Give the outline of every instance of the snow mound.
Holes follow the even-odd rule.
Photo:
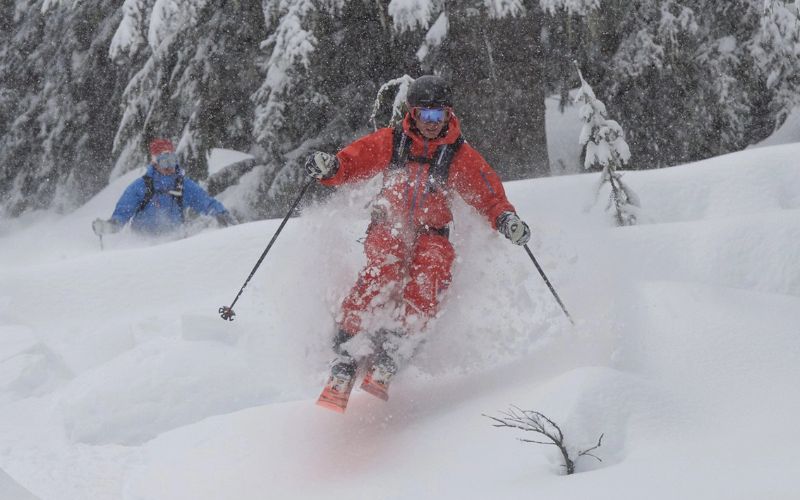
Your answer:
[[[0,498],[11,500],[37,500],[38,497],[34,496],[31,492],[21,486],[9,476],[0,468]]]
[[[456,202],[452,240],[458,254],[451,290],[417,357],[393,382],[390,401],[383,402],[357,389],[345,416],[318,409],[313,404],[326,373],[337,310],[364,260],[360,241],[370,217],[365,206],[375,191],[370,183],[339,191],[291,219],[236,305],[236,322],[223,322],[215,312],[233,298],[280,222],[259,221],[170,241],[127,242],[122,234],[107,238],[102,252],[87,223],[94,215],[89,208],[64,217],[42,214],[26,228],[6,227],[0,250],[0,465],[34,493],[49,499],[147,499],[286,498],[529,498],[532,490],[544,498],[661,499],[798,498],[795,418],[800,411],[797,326],[800,314],[800,144],[746,151],[671,169],[626,173],[625,180],[642,198],[642,225],[616,228],[601,199],[593,204],[597,173],[507,183],[508,196],[533,229],[531,249],[578,324],[572,328],[525,252],[495,233],[467,204]],[[584,450],[605,435],[596,456],[578,459],[578,474],[564,479],[556,449],[517,441],[521,434],[493,427],[487,418],[512,406],[542,412],[562,426],[570,451]],[[95,212],[115,198],[116,183],[92,202]]]
[[[6,326],[0,325],[0,404],[11,401],[45,394],[55,389],[71,376],[70,372],[60,358],[49,348],[37,338],[29,328],[18,326]]]
[[[269,386],[269,382],[256,379],[250,371],[246,360],[240,351],[230,347],[210,342],[187,342],[171,339],[160,339],[145,343],[109,362],[76,378],[63,393],[60,402],[67,434],[72,441],[91,444],[117,443],[122,444],[138,444],[168,430],[195,422],[209,415],[224,413],[270,401],[277,391]]]

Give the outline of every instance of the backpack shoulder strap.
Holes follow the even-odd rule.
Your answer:
[[[460,135],[453,143],[440,146],[436,151],[433,158],[421,158],[413,157],[412,160],[421,163],[426,163],[430,165],[428,183],[431,188],[438,186],[443,186],[448,178],[450,165],[456,153],[465,142],[463,135]],[[390,164],[390,170],[403,168],[409,159],[411,140],[407,135],[402,128],[398,127],[393,130],[393,143],[392,158]]]
[[[406,162],[410,151],[411,140],[400,126],[394,128],[393,133],[392,157],[390,162],[389,169],[393,170],[405,167]]]
[[[169,192],[176,202],[180,211],[181,220],[183,223],[185,217],[184,212],[183,196],[184,192],[184,175],[180,174],[176,176],[174,190]]]
[[[175,200],[178,205],[182,210],[183,206],[184,182],[184,175],[177,175],[176,178],[174,187],[172,191],[169,191],[169,193]]]
[[[149,204],[152,199],[154,195],[154,191],[153,178],[145,174],[142,178],[144,182],[145,186],[145,194],[137,208],[134,214],[135,215],[142,211]]]
[[[145,194],[136,210],[135,215],[142,211],[151,201],[155,193],[153,178],[145,174],[142,178],[145,184]],[[183,196],[184,176],[179,174],[176,178],[174,189],[168,192],[175,200],[181,212],[181,216],[183,217]]]
[[[435,161],[431,166],[429,172],[429,187],[434,188],[440,186],[444,186],[449,175],[449,171],[453,158],[465,141],[462,134],[453,143],[440,146],[437,150],[434,157]]]

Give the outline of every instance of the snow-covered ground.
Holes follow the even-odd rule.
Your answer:
[[[797,415],[800,411],[800,144],[753,149],[684,166],[624,175],[644,204],[640,226],[615,228],[601,201],[592,206],[597,173],[508,183],[508,195],[536,233],[531,247],[578,324],[569,325],[524,251],[490,230],[464,203],[457,204],[453,240],[459,254],[450,295],[419,356],[396,380],[386,404],[356,389],[345,416],[314,406],[325,375],[335,312],[362,262],[360,246],[372,184],[342,191],[324,206],[306,206],[301,217],[291,220],[236,306],[237,321],[224,323],[215,312],[230,303],[280,221],[260,221],[171,241],[141,241],[126,233],[105,238],[103,251],[89,226],[93,217],[107,217],[123,188],[141,172],[129,172],[79,210],[66,216],[39,214],[0,223],[0,495],[1,499],[94,500],[321,498],[330,499],[525,498],[570,499],[800,499]],[[572,450],[591,448],[604,433],[599,459],[580,457],[575,475],[564,476],[556,448],[517,441],[537,437],[494,427],[486,415],[497,415],[512,405],[542,412],[560,425]]]

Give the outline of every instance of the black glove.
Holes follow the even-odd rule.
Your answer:
[[[237,220],[231,213],[226,211],[216,216],[217,223],[222,227],[226,227],[239,224]]]
[[[318,151],[311,154],[307,159],[305,164],[305,168],[309,176],[318,179],[327,179],[333,177],[338,170],[339,166],[338,160],[336,156],[323,152]]]
[[[101,236],[118,232],[123,226],[113,219],[107,220],[97,218],[92,223],[92,229],[96,235]]]
[[[504,212],[497,218],[497,227],[500,232],[513,243],[517,245],[524,245],[530,240],[531,232],[529,226],[523,221],[514,212]]]

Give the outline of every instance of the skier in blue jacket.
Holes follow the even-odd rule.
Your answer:
[[[144,176],[136,180],[128,186],[117,203],[110,220],[96,219],[92,224],[93,231],[100,236],[119,231],[130,221],[133,230],[140,233],[156,235],[172,232],[184,223],[184,208],[190,208],[198,213],[215,217],[223,227],[237,223],[233,217],[220,202],[212,197],[201,187],[185,175],[178,162],[173,143],[167,139],[154,139],[149,146],[151,161]]]

